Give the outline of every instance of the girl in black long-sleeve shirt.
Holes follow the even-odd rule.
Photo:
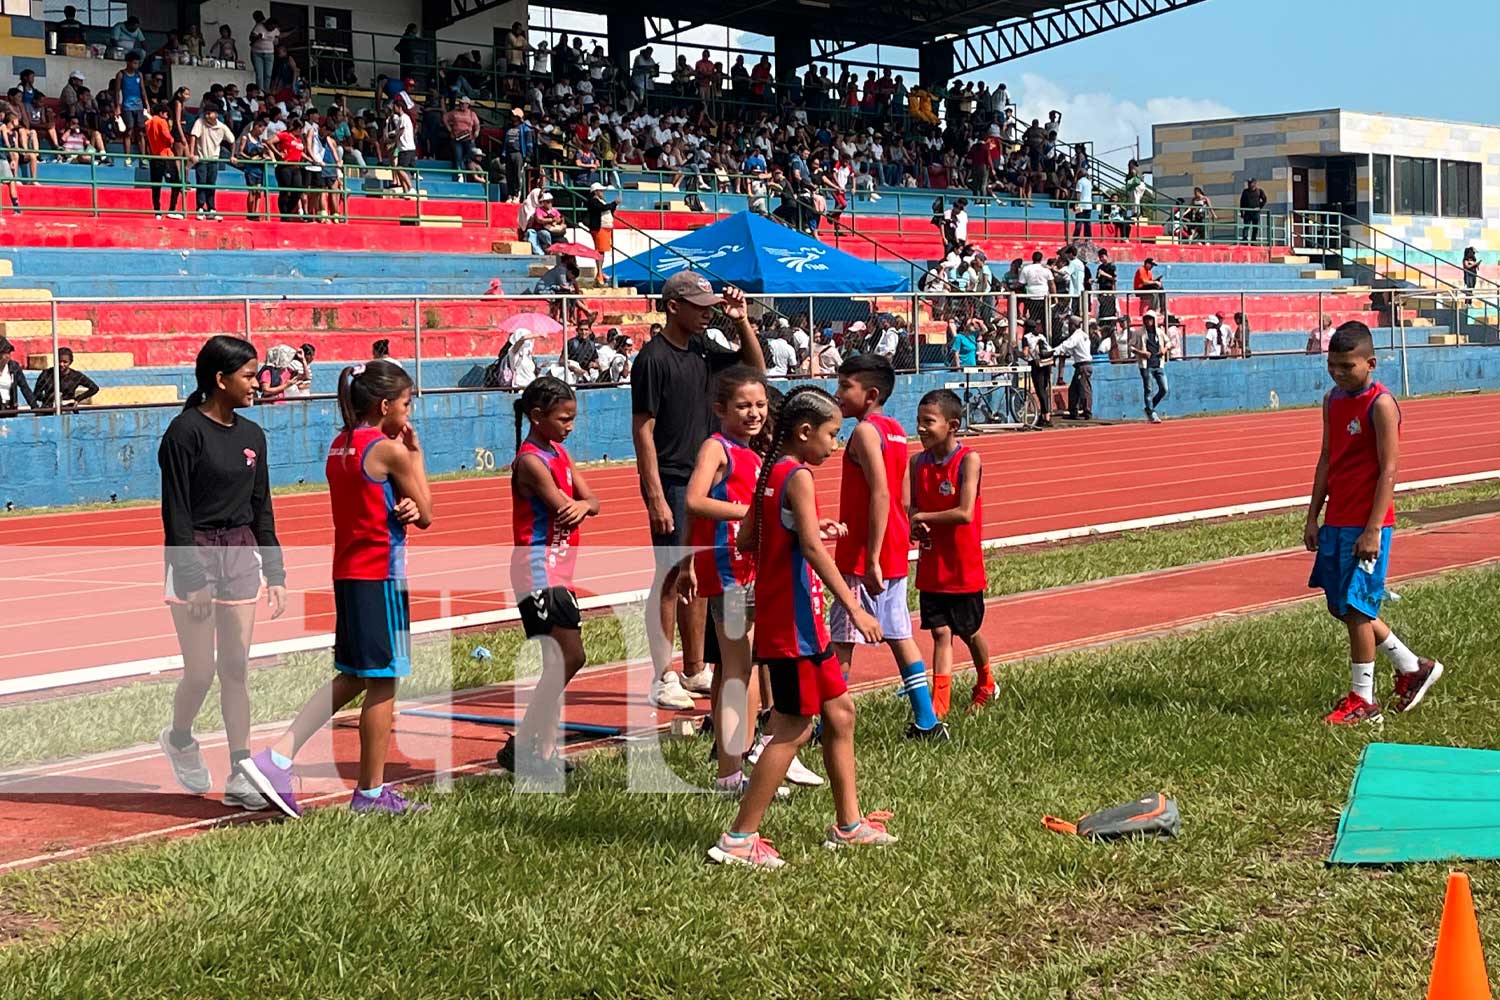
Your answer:
[[[237,408],[253,405],[258,355],[249,341],[216,335],[199,352],[194,369],[198,387],[164,435],[157,455],[162,475],[162,511],[166,548],[166,592],[183,657],[183,674],[174,697],[172,722],[159,736],[180,786],[193,794],[206,794],[213,781],[190,729],[216,674],[220,681],[220,700],[230,752],[230,776],[225,784],[225,803],[253,810],[266,808],[265,801],[233,766],[247,756],[250,721],[247,669],[257,603],[264,574],[272,619],[283,614],[286,602],[285,574],[272,511],[265,435],[258,425],[236,414]]]

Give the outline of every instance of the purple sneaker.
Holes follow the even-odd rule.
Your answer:
[[[267,749],[255,754],[250,758],[239,763],[238,769],[266,799],[291,818],[300,818],[302,811],[297,803],[293,787],[293,773],[291,767],[281,768],[272,761],[271,752]]]
[[[392,815],[427,812],[430,808],[427,804],[411,802],[389,785],[385,785],[379,795],[373,799],[363,795],[357,789],[352,795],[350,805],[351,811],[358,814],[377,813]]]

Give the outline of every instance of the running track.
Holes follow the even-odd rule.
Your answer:
[[[1314,409],[1177,420],[1162,425],[1126,424],[1035,434],[998,434],[968,439],[985,460],[983,504],[986,539],[1011,539],[1303,496],[1307,491],[1319,439],[1319,413]],[[0,681],[37,689],[68,681],[62,672],[162,658],[177,652],[169,616],[161,603],[161,538],[158,512],[151,507],[0,519],[0,545],[9,546],[0,597],[7,612],[7,641],[0,651]],[[436,525],[425,533],[413,531],[410,563],[414,623],[476,615],[479,621],[513,605],[507,581],[509,522],[508,479],[498,476],[435,485]],[[1500,470],[1500,395],[1405,401],[1402,481],[1410,482]],[[649,587],[652,561],[635,469],[629,466],[591,469],[586,473],[602,504],[601,516],[585,524],[578,590],[583,594],[623,594]],[[278,497],[275,506],[292,589],[290,612],[276,623],[263,616],[255,639],[269,653],[279,641],[315,640],[333,630],[328,573],[331,534],[325,493]],[[820,503],[830,514],[837,509],[838,462],[832,460],[817,473]]]

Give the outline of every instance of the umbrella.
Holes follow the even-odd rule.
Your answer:
[[[554,242],[547,250],[548,255],[568,255],[596,261],[602,260],[602,254],[590,247],[576,242]]]
[[[499,324],[497,328],[501,332],[512,333],[519,329],[525,329],[544,336],[549,336],[562,332],[564,328],[561,323],[546,314],[536,313],[520,313],[508,317]]]

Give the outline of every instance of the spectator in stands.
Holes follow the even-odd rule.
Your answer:
[[[1463,281],[1466,292],[1466,308],[1473,308],[1473,295],[1479,273],[1480,264],[1474,246],[1469,246],[1464,249],[1461,264]]]
[[[960,370],[977,366],[978,362],[979,342],[983,327],[982,322],[977,319],[971,319],[962,327],[955,326],[950,319],[950,333],[948,347],[950,361],[953,367]]]
[[[300,67],[286,45],[278,45],[274,51],[268,92],[271,96],[284,101],[291,102],[298,90],[298,84],[301,77]]]
[[[33,178],[36,171],[36,154],[25,154],[15,151],[22,148],[21,127],[17,113],[8,109],[0,115],[0,146],[12,152],[0,155],[0,187],[6,189],[14,214],[20,214],[17,191],[20,160],[23,155],[28,156]]]
[[[222,24],[219,29],[218,37],[209,49],[209,58],[221,61],[231,68],[238,64],[240,57],[230,24]]]
[[[1086,282],[1087,270],[1075,246],[1069,245],[1063,249],[1061,256],[1063,263],[1062,271],[1065,277],[1067,298],[1063,304],[1064,310],[1076,316],[1083,316],[1086,312],[1086,305],[1083,298]]]
[[[1107,249],[1099,249],[1095,278],[1095,285],[1097,293],[1097,309],[1096,313],[1102,336],[1113,337],[1118,313],[1116,292],[1118,280],[1116,267]]]
[[[217,108],[210,106],[205,108],[191,129],[190,137],[189,164],[194,171],[195,187],[195,207],[199,219],[219,219],[216,209],[216,187],[224,146],[234,147],[233,132],[220,120]]]
[[[1022,360],[1029,365],[1032,388],[1038,401],[1039,415],[1039,426],[1051,426],[1051,380],[1053,364],[1052,350],[1049,339],[1043,332],[1043,324],[1039,319],[1026,318],[1020,347]]]
[[[285,396],[296,387],[303,395],[308,386],[298,381],[298,373],[293,369],[296,353],[294,349],[286,345],[277,345],[267,350],[265,362],[257,373],[257,401],[264,404],[278,405],[285,402]]]
[[[87,92],[84,73],[75,70],[70,73],[68,81],[59,94],[60,108],[63,116],[71,116],[78,117],[82,114],[80,92]]]
[[[1143,309],[1165,312],[1165,298],[1162,280],[1153,273],[1155,263],[1153,258],[1147,257],[1135,274],[1133,282],[1134,291],[1139,295]]]
[[[307,397],[311,395],[312,375],[312,364],[316,354],[316,347],[309,343],[303,343],[296,349],[289,365],[289,377],[291,384],[283,393],[283,398],[292,398]]]
[[[36,399],[28,383],[24,367],[13,358],[14,345],[7,339],[0,335],[0,417],[13,416],[19,409],[22,399],[28,408],[35,408]]]
[[[77,10],[74,6],[68,5],[63,8],[64,18],[56,24],[57,40],[59,45],[86,44],[85,26],[76,17]]]
[[[589,201],[586,203],[587,225],[593,239],[595,249],[602,255],[608,255],[612,250],[612,243],[615,211],[619,210],[620,202],[619,197],[611,201],[605,201],[605,187],[598,182],[591,184]]]
[[[149,169],[153,210],[157,219],[161,219],[161,187],[164,182],[168,186],[170,197],[168,218],[179,219],[183,217],[179,212],[179,200],[183,193],[178,161],[175,155],[168,105],[158,103],[145,127],[145,149],[150,154]]]
[[[46,98],[35,86],[35,72],[29,68],[21,71],[19,93],[20,110],[26,123],[39,137],[45,135],[54,149],[59,147],[58,137],[54,117],[50,108],[45,102]]]
[[[1053,350],[1073,364],[1073,374],[1068,391],[1068,418],[1074,420],[1092,420],[1092,362],[1093,348],[1090,336],[1080,317],[1076,315],[1069,317],[1069,333]]]
[[[526,55],[528,47],[526,30],[521,21],[514,21],[506,37],[506,89],[512,93],[519,93],[520,85],[526,74]]]
[[[1333,318],[1325,315],[1321,329],[1315,328],[1310,331],[1306,344],[1306,354],[1326,354],[1335,330],[1335,324]]]
[[[1046,305],[1047,297],[1056,293],[1056,284],[1051,270],[1043,262],[1044,256],[1039,250],[1032,253],[1031,263],[1021,268],[1020,280],[1024,289],[1026,317],[1030,320],[1035,320],[1039,327],[1044,323],[1047,309]]]
[[[1228,357],[1228,346],[1227,341],[1230,336],[1223,326],[1223,313],[1218,313],[1205,318],[1204,349],[1205,358],[1219,358]]]
[[[112,160],[107,156],[104,139],[97,131],[87,130],[76,116],[68,116],[63,120],[60,138],[60,161],[65,162],[87,163],[97,159],[101,165],[109,166]]]
[[[1267,203],[1266,193],[1259,187],[1257,179],[1251,177],[1246,183],[1245,189],[1241,192],[1239,201],[1240,213],[1240,239],[1245,242],[1255,242],[1258,237],[1261,213]]]
[[[1148,422],[1160,424],[1161,418],[1157,411],[1169,393],[1164,364],[1172,355],[1171,341],[1157,328],[1157,313],[1148,310],[1143,316],[1141,329],[1131,333],[1129,344],[1130,352],[1137,360],[1142,382],[1145,411]],[[1154,382],[1156,390],[1154,397],[1151,390]]]
[[[275,173],[278,191],[278,213],[282,223],[301,219],[303,203],[304,166],[306,154],[301,121],[297,116],[291,116],[284,127],[267,144],[267,149],[277,163]]]
[[[414,192],[413,180],[407,171],[415,169],[417,160],[415,130],[412,118],[398,101],[393,100],[389,107],[386,126],[387,142],[392,155],[393,180],[406,196]]]
[[[1072,239],[1081,238],[1086,241],[1092,241],[1093,195],[1092,182],[1087,173],[1079,175],[1074,191],[1076,202]]]
[[[400,65],[400,75],[403,80],[421,77],[425,80],[429,67],[418,61],[424,57],[417,23],[408,23],[400,37],[393,47],[398,56]]]
[[[126,67],[117,73],[111,85],[112,97],[126,128],[123,143],[126,167],[134,165],[130,158],[133,148],[139,147],[142,153],[146,152],[145,132],[147,121],[146,82],[140,71],[140,54],[133,52],[126,59]]]
[[[549,191],[541,191],[536,211],[530,219],[526,231],[526,236],[536,254],[545,254],[550,245],[566,236],[566,223],[560,212],[555,208],[553,194]]]
[[[199,25],[191,25],[186,33],[181,37],[180,48],[187,56],[191,65],[198,65],[202,63],[203,59],[205,44]]]
[[[191,98],[191,91],[187,86],[176,88],[169,106],[169,121],[173,142],[174,154],[180,157],[186,155],[187,151],[188,128],[186,123],[189,117],[188,104]]]
[[[144,57],[145,36],[141,30],[139,18],[131,14],[123,21],[114,25],[111,31],[111,47],[124,52],[127,59],[132,54],[137,55],[137,61]]]
[[[231,154],[231,164],[240,168],[247,191],[246,198],[246,213],[249,221],[259,221],[261,211],[265,210],[265,173],[266,165],[275,161],[265,135],[266,119],[258,116],[236,141]]]
[[[304,163],[304,177],[301,183],[308,190],[304,197],[304,212],[310,218],[316,218],[319,223],[327,223],[332,208],[327,192],[337,174],[336,167],[331,176],[327,171],[332,159],[315,111],[309,109],[303,125]]]
[[[463,171],[472,158],[471,154],[476,150],[480,132],[480,121],[473,109],[473,100],[467,96],[459,96],[454,108],[444,116],[444,124],[448,132],[451,145],[453,167],[455,171]],[[461,173],[456,176],[460,181],[465,179],[465,175]]]
[[[56,408],[59,395],[63,409],[71,408],[90,399],[99,392],[99,386],[86,375],[73,368],[74,354],[69,347],[61,347],[57,351],[55,368],[49,367],[38,375],[35,388],[35,408],[42,409]]]
[[[511,111],[512,123],[503,136],[503,148],[505,156],[507,188],[518,202],[525,192],[526,167],[535,155],[536,139],[533,128],[525,119],[524,110],[514,107]]]
[[[257,10],[253,14],[254,23],[249,32],[249,44],[252,67],[257,87],[262,91],[270,94],[272,68],[276,50],[281,38],[279,27],[274,18],[268,20],[262,12]]]

